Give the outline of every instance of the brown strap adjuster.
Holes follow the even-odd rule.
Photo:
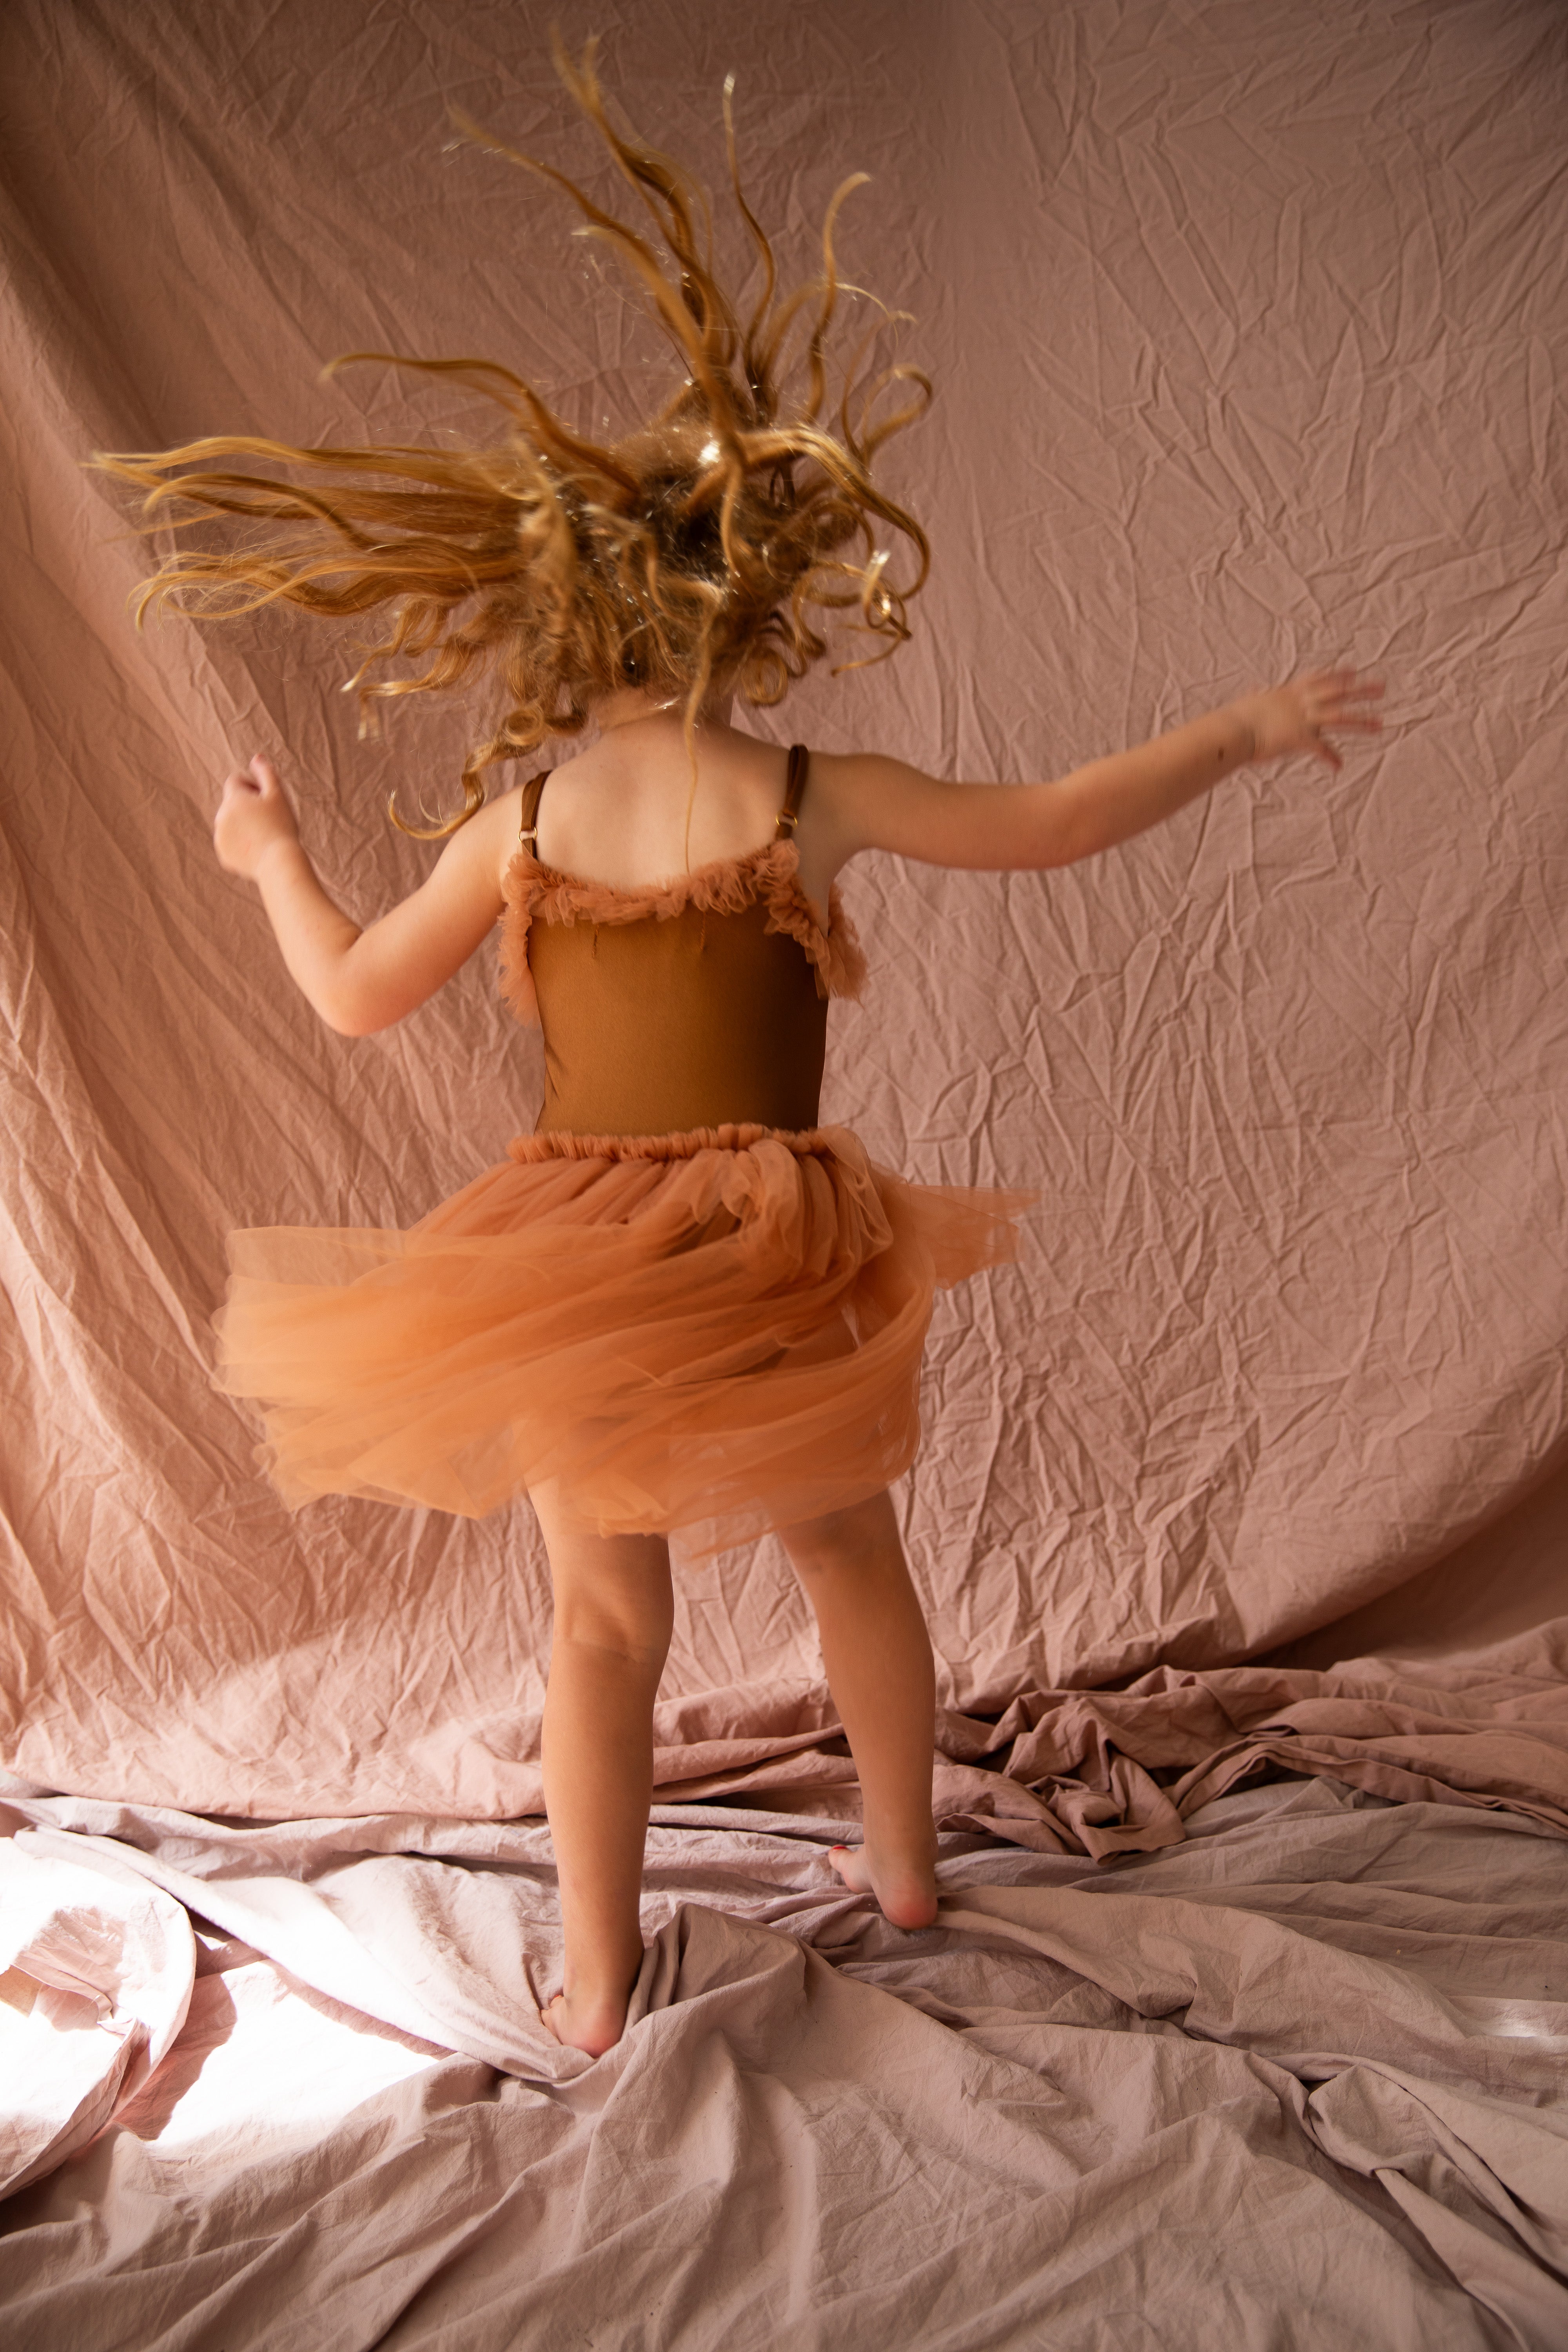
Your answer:
[[[805,746],[796,743],[789,751],[785,799],[778,814],[775,839],[793,838],[797,828],[800,803],[805,783],[810,754]]]
[[[525,848],[537,864],[537,839],[539,806],[543,789],[552,771],[544,771],[531,778],[523,787],[521,798],[519,841],[519,850]]]

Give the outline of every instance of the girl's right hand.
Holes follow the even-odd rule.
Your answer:
[[[220,803],[214,819],[214,842],[220,866],[226,871],[254,880],[267,852],[279,841],[299,841],[295,818],[272,762],[263,755],[257,755],[247,771],[233,771],[224,781]]]
[[[1232,707],[1253,730],[1253,760],[1263,760],[1305,750],[1337,771],[1343,764],[1339,751],[1324,739],[1324,729],[1368,733],[1379,731],[1382,721],[1365,707],[1382,697],[1384,688],[1380,680],[1363,680],[1353,668],[1341,667],[1310,673],[1271,690],[1243,698]]]

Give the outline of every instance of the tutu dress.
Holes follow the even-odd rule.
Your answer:
[[[859,993],[865,961],[834,887],[825,931],[800,883],[794,834],[808,760],[796,745],[773,842],[652,887],[622,889],[552,870],[532,855],[544,774],[524,787],[520,843],[503,886],[501,989],[519,1019],[542,1026],[547,1078],[540,1120],[493,1166],[406,1230],[264,1228],[233,1234],[216,1386],[260,1406],[268,1435],[256,1455],[289,1507],[337,1493],[480,1517],[549,1478],[570,1514],[602,1533],[664,1532],[694,1557],[869,1497],[908,1468],[919,1444],[918,1373],[934,1290],[1016,1255],[1016,1220],[1037,1194],[910,1182],[872,1161],[852,1130],[817,1125],[829,998]]]

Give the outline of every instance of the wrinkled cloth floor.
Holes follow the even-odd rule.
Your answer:
[[[332,2346],[679,2345],[695,2352],[1109,2345],[1548,2347],[1568,2336],[1568,1838],[1518,1815],[1375,1799],[1328,1780],[1288,1780],[1214,1800],[1191,1816],[1182,1845],[1100,1865],[949,1833],[936,1929],[903,1936],[834,1878],[826,1850],[854,1825],[724,1809],[661,1807],[650,1833],[645,1927],[652,1938],[626,2038],[598,2064],[557,2048],[536,2021],[557,1957],[552,1861],[542,1824],[301,1823],[271,1832],[273,1869],[248,1868],[219,1825],[149,1809],[13,1796],[6,1895],[30,1882],[36,1968],[78,1987],[24,2017],[16,1973],[5,1979],[6,2053],[31,2030],[100,2055],[114,2119],[62,2163],[59,2118],[47,2176],[0,2205],[0,2287],[17,2352]],[[84,2136],[91,2128],[89,2063],[70,2078]],[[138,2083],[138,2037],[161,2061]]]

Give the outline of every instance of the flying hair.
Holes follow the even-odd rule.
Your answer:
[[[485,769],[583,730],[602,698],[629,685],[683,710],[695,789],[695,721],[710,693],[738,691],[752,706],[771,707],[829,649],[825,631],[837,624],[867,645],[833,673],[885,658],[908,639],[907,601],[925,583],[931,556],[921,526],[871,480],[877,453],[930,404],[929,380],[902,362],[868,369],[882,332],[908,317],[881,310],[847,362],[829,422],[827,345],[844,292],[834,244],[841,207],[867,175],[847,177],[832,194],[822,226],[820,275],[781,295],[773,247],[745,198],[739,173],[730,79],[724,89],[724,119],[732,195],[760,268],[761,290],[744,322],[713,270],[711,213],[704,190],[678,163],[616,129],[606,110],[592,39],[575,64],[555,38],[556,70],[650,218],[651,235],[605,209],[568,175],[453,115],[463,137],[562,189],[584,215],[577,235],[607,250],[629,276],[672,348],[680,379],[661,407],[617,438],[601,443],[571,429],[531,383],[492,361],[355,352],[331,368],[375,362],[452,383],[500,409],[505,431],[488,447],[379,446],[302,448],[245,435],[207,437],[160,454],[98,455],[95,466],[143,491],[144,530],[185,530],[221,516],[243,526],[237,545],[175,549],[135,593],[137,620],[164,606],[204,620],[228,619],[281,601],[338,620],[391,607],[386,630],[349,681],[367,725],[374,701],[496,681],[506,704],[498,726],[465,761],[462,808],[437,824],[413,825],[388,802],[392,823],[418,838],[446,838],[483,806]],[[900,585],[884,541],[899,534],[913,560]],[[373,675],[399,657],[423,665],[413,677]],[[237,460],[287,468],[297,479],[233,467]]]

